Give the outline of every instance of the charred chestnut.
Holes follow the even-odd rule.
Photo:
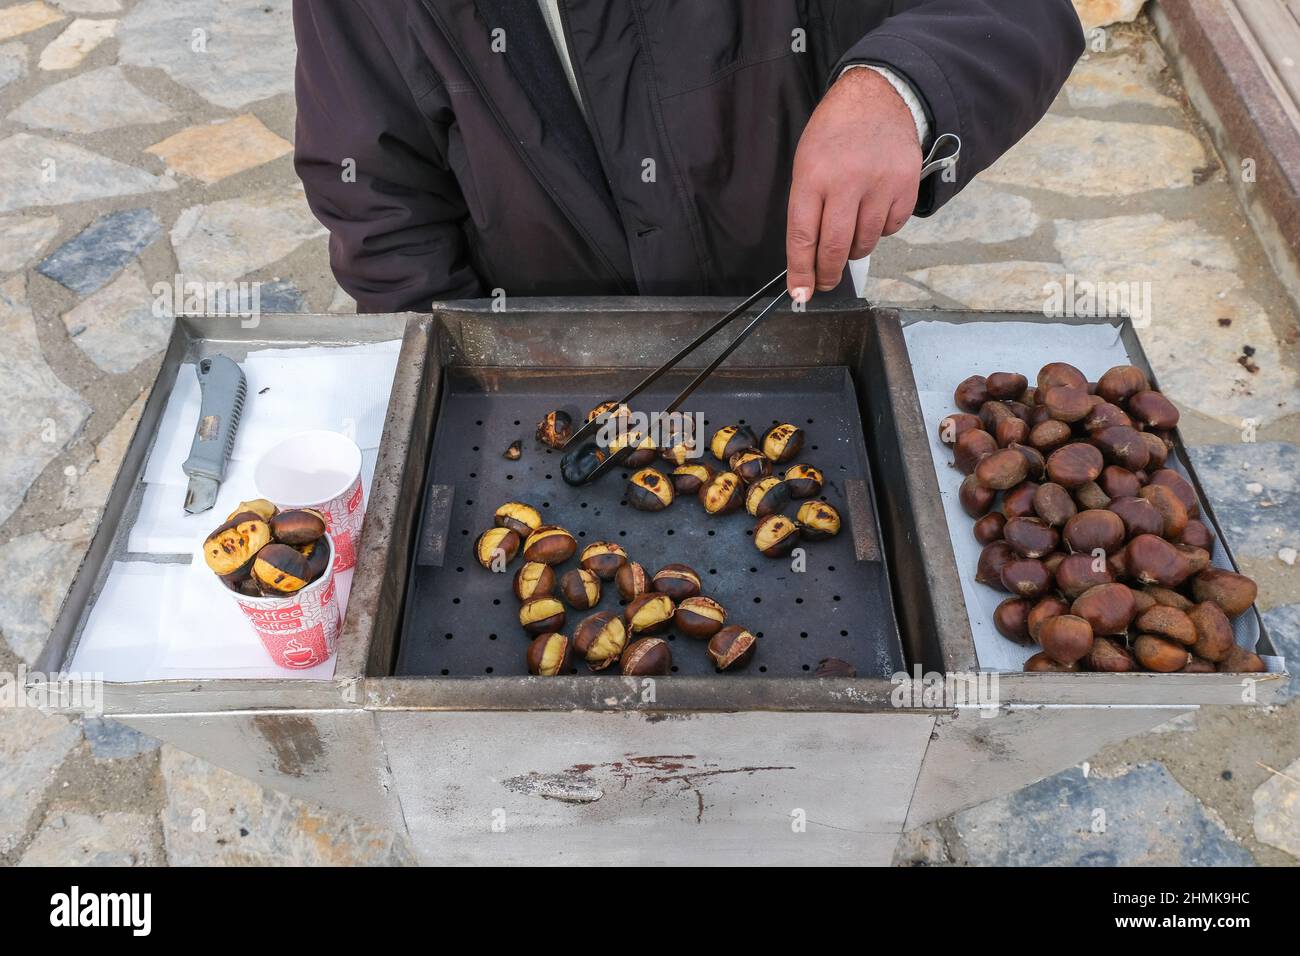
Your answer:
[[[710,450],[716,459],[726,463],[737,452],[749,449],[758,449],[759,443],[753,432],[748,426],[740,425],[727,425],[717,430],[712,437],[710,444]]]
[[[605,581],[612,580],[620,568],[627,563],[628,558],[625,550],[616,543],[605,541],[596,541],[583,548],[579,561],[581,567],[592,572]]]
[[[307,508],[280,511],[271,518],[269,524],[273,538],[282,543],[294,546],[305,545],[318,539],[326,532],[326,522],[324,516],[318,511]]]
[[[476,559],[481,566],[490,570],[502,570],[514,560],[520,549],[520,536],[515,532],[505,527],[493,527],[482,533],[475,542],[474,551]]]
[[[757,645],[757,638],[749,631],[736,625],[729,625],[718,631],[708,642],[707,653],[719,671],[740,669],[747,665],[753,656]]]
[[[797,500],[813,497],[820,494],[824,483],[824,477],[820,470],[808,464],[796,464],[787,469],[784,475],[784,480],[788,488],[790,497]]]
[[[264,593],[291,594],[303,588],[310,582],[312,575],[308,558],[295,548],[287,544],[273,542],[262,547],[257,553],[253,563],[252,575]]]
[[[787,463],[793,460],[803,448],[805,438],[803,429],[790,423],[782,423],[771,427],[763,436],[761,446],[762,453],[774,463]]]
[[[715,473],[714,469],[707,464],[699,463],[687,463],[675,467],[670,475],[675,494],[680,495],[693,495],[698,494],[699,490],[712,479]]]
[[[535,436],[538,441],[552,448],[557,449],[563,448],[573,434],[572,419],[568,413],[562,410],[556,410],[547,413],[536,425]]]
[[[627,644],[627,632],[622,617],[615,612],[607,611],[589,616],[580,622],[574,634],[573,649],[575,654],[585,660],[592,671],[603,670],[618,661]]]
[[[730,458],[728,463],[730,471],[736,474],[748,485],[770,476],[772,472],[772,463],[764,454],[751,450],[745,450],[737,453]]]
[[[631,417],[632,411],[627,405],[612,401],[607,401],[591,409],[585,419],[590,422],[607,413],[614,419]]]
[[[576,486],[584,484],[608,457],[607,453],[593,442],[587,442],[578,448],[566,451],[561,460],[561,474],[564,481],[568,484]]]
[[[665,475],[653,468],[644,468],[632,474],[627,483],[627,497],[628,503],[639,510],[650,512],[660,511],[668,507],[673,503],[675,496],[672,484]]]
[[[788,484],[780,478],[773,476],[762,479],[749,487],[746,493],[745,507],[750,515],[759,518],[781,511],[790,500]]]
[[[841,526],[841,519],[837,510],[826,502],[816,501],[805,501],[797,511],[796,520],[801,536],[806,540],[812,541],[825,540],[839,533]]]
[[[308,564],[308,582],[310,583],[320,578],[328,568],[331,560],[331,549],[324,537],[297,548],[306,557]]]
[[[522,536],[526,537],[542,525],[542,519],[540,513],[532,506],[519,502],[509,502],[498,507],[494,514],[494,523],[499,527],[507,528]]]
[[[623,652],[620,663],[621,673],[625,676],[659,676],[666,675],[671,671],[672,662],[671,649],[664,639],[650,637],[634,641]]]
[[[568,570],[560,579],[560,590],[566,601],[576,610],[587,610],[597,605],[600,600],[601,590],[600,579],[594,572],[581,568]]]
[[[616,587],[622,598],[629,601],[646,593],[650,590],[650,577],[641,564],[634,562],[628,562],[620,567],[616,573],[615,578]]]
[[[559,633],[544,633],[535,638],[531,643],[526,655],[526,663],[529,674],[540,676],[555,676],[566,673],[570,670],[571,643],[568,637]]]
[[[652,590],[669,596],[674,603],[699,594],[701,589],[701,582],[698,574],[686,564],[668,564],[655,573],[651,581]]]
[[[776,558],[787,555],[794,547],[799,529],[795,523],[782,514],[771,514],[759,520],[754,529],[753,538],[755,547],[767,557]]]
[[[673,621],[675,628],[688,636],[702,639],[713,636],[725,624],[726,614],[725,609],[716,601],[708,597],[696,595],[686,598],[679,603],[674,613]]]
[[[573,536],[566,529],[553,525],[542,525],[527,536],[524,545],[524,556],[526,560],[539,562],[551,565],[561,564],[571,558],[577,549],[577,543]]]
[[[724,514],[738,509],[744,501],[744,484],[738,476],[731,472],[720,472],[699,489],[698,497],[706,512],[712,515]]]
[[[623,611],[628,630],[632,634],[657,632],[663,630],[671,622],[675,610],[673,601],[667,594],[660,592],[650,592],[633,599]]]
[[[531,598],[551,595],[556,585],[556,576],[554,571],[549,565],[539,562],[525,562],[516,573],[513,582],[513,592],[520,601],[525,601]]]
[[[271,541],[271,529],[267,521],[252,511],[239,512],[208,536],[203,545],[205,561],[210,569],[228,582],[247,577],[250,572],[255,555]]]

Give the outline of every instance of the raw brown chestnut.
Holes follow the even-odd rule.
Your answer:
[[[1053,593],[1040,598],[1032,607],[1027,617],[1027,630],[1030,638],[1035,641],[1039,640],[1041,626],[1050,618],[1069,613],[1069,603]]]
[[[1178,543],[1197,547],[1212,553],[1214,542],[1214,537],[1208,526],[1199,520],[1191,519],[1179,537]]]
[[[1028,424],[1030,417],[1030,409],[1028,405],[1020,401],[1010,400],[1004,403],[1014,416]]]
[[[691,495],[698,494],[699,490],[712,479],[715,473],[714,469],[709,465],[701,463],[686,463],[675,467],[670,476],[676,494],[683,495]]]
[[[1126,632],[1136,613],[1136,605],[1130,589],[1121,583],[1109,583],[1095,586],[1076,598],[1071,605],[1071,613],[1088,621],[1096,635],[1121,635]]]
[[[1026,459],[1027,467],[1027,478],[1035,482],[1042,481],[1045,476],[1045,458],[1041,452],[1029,445],[1020,443],[1013,443],[1008,447],[1018,452]]]
[[[481,566],[490,570],[502,569],[514,560],[520,549],[520,536],[515,532],[505,527],[494,527],[482,533],[476,540],[474,550],[476,559]]]
[[[666,640],[650,637],[633,641],[623,652],[620,662],[620,672],[625,676],[663,676],[670,672],[672,664],[671,648]]]
[[[1119,497],[1111,501],[1106,509],[1119,516],[1124,525],[1127,536],[1131,538],[1143,534],[1162,534],[1164,521],[1159,512],[1146,500],[1136,497]]]
[[[973,475],[969,475],[963,480],[959,490],[959,502],[966,513],[973,518],[979,518],[988,513],[996,498],[997,492],[985,486]]]
[[[523,549],[525,559],[553,565],[561,564],[571,558],[577,549],[577,541],[566,529],[553,525],[542,525],[533,531],[525,540]]]
[[[748,485],[770,476],[772,472],[772,462],[761,453],[753,450],[746,450],[734,454],[729,461],[729,470],[736,474]]]
[[[993,620],[996,630],[1005,637],[1018,643],[1025,644],[1029,642],[1028,617],[1032,603],[1024,598],[1012,597],[1004,600],[998,605],[993,614]]]
[[[1263,659],[1253,652],[1234,644],[1225,659],[1217,663],[1216,668],[1219,672],[1232,673],[1264,673],[1268,671]]]
[[[771,461],[777,463],[787,463],[793,460],[803,448],[805,437],[803,429],[791,423],[783,423],[772,426],[764,435],[761,444],[762,453]]]
[[[1017,560],[1018,556],[1005,541],[997,541],[984,547],[978,560],[976,576],[976,581],[998,589],[1006,590],[1001,578],[1001,573],[1004,566],[1012,561]]]
[[[991,434],[995,433],[997,425],[1003,421],[1017,418],[1015,414],[1005,403],[996,401],[988,401],[981,408],[979,414],[983,428]]]
[[[1026,422],[1018,418],[1010,418],[997,423],[994,434],[997,443],[1001,448],[1006,448],[1014,444],[1021,444],[1028,440],[1029,427]]]
[[[755,547],[767,557],[776,558],[789,554],[796,542],[800,527],[785,515],[773,514],[760,519],[754,528],[753,539]]]
[[[1227,570],[1215,568],[1207,568],[1199,573],[1192,584],[1192,592],[1197,601],[1215,604],[1227,617],[1236,617],[1248,610],[1256,600],[1258,589],[1254,581],[1246,576]]]
[[[521,606],[519,613],[519,621],[526,631],[535,634],[558,631],[563,626],[566,616],[563,606],[559,600],[552,596],[541,596],[528,599]]]
[[[1066,489],[1057,484],[1049,482],[1041,485],[1034,491],[1033,506],[1035,514],[1046,523],[1054,527],[1061,527],[1078,512],[1076,504]]]
[[[1184,612],[1188,611],[1194,606],[1193,602],[1176,591],[1156,585],[1147,585],[1142,591],[1149,596],[1158,604],[1162,606],[1171,607]]]
[[[675,496],[672,484],[663,473],[653,468],[643,468],[631,475],[628,480],[626,494],[628,503],[639,510],[650,512],[663,510],[672,504]]]
[[[1149,485],[1139,490],[1139,497],[1149,502],[1161,515],[1163,527],[1161,534],[1169,540],[1175,540],[1180,537],[1189,520],[1186,508],[1172,489],[1163,485]]]
[[[1104,463],[1100,451],[1091,445],[1080,442],[1075,442],[1059,448],[1048,457],[1046,468],[1050,480],[1068,489],[1075,489],[1089,482],[1094,482],[1100,476]]]
[[[710,443],[710,449],[713,455],[722,462],[728,461],[733,454],[746,449],[755,449],[759,448],[759,442],[753,432],[748,426],[740,425],[727,425],[717,430],[714,434]]]
[[[573,434],[572,419],[568,413],[562,410],[556,410],[547,413],[538,423],[535,432],[535,436],[538,441],[552,448],[557,449],[563,448]]]
[[[1034,498],[1038,487],[1034,482],[1025,481],[1006,491],[1003,497],[1002,512],[1009,519],[1019,517],[1030,517],[1035,515],[1034,506]]]
[[[1161,437],[1149,432],[1141,432],[1142,441],[1147,445],[1149,455],[1147,469],[1149,471],[1165,467],[1170,449],[1168,444]]]
[[[675,609],[672,599],[666,594],[659,592],[650,592],[632,600],[623,611],[628,630],[630,634],[647,633],[655,633],[664,630],[672,620]]]
[[[1028,386],[1028,380],[1023,374],[1012,372],[994,372],[986,378],[986,391],[989,398],[1003,401],[1017,399],[1023,394]]]
[[[973,533],[977,541],[983,546],[1002,539],[1002,531],[1007,519],[999,512],[991,512],[974,522]]]
[[[1076,672],[1080,670],[1078,662],[1067,664],[1062,664],[1049,657],[1046,653],[1040,652],[1029,658],[1024,665],[1024,672]]]
[[[1136,617],[1134,623],[1135,629],[1143,633],[1149,633],[1169,639],[1186,646],[1195,645],[1197,638],[1197,631],[1191,618],[1184,612],[1174,608],[1157,604]]]
[[[1055,569],[1055,582],[1057,587],[1066,598],[1074,600],[1093,587],[1103,584],[1113,583],[1113,577],[1105,561],[1100,561],[1089,553],[1076,553],[1065,557]]]
[[[1066,522],[1061,536],[1071,552],[1091,554],[1099,549],[1107,554],[1119,549],[1125,541],[1126,529],[1123,520],[1116,514],[1108,510],[1091,509],[1080,512]]]
[[[798,510],[796,517],[800,535],[806,540],[813,541],[825,540],[838,534],[841,526],[841,519],[837,509],[823,501],[805,501]]]
[[[507,528],[515,532],[522,537],[526,537],[542,525],[542,518],[539,512],[531,506],[521,502],[507,502],[496,509],[494,516],[494,522],[497,526]]]
[[[1142,486],[1135,473],[1117,465],[1109,465],[1104,468],[1097,482],[1108,497],[1112,499],[1137,497]]]
[[[820,494],[824,483],[824,478],[820,470],[810,465],[804,464],[797,464],[790,467],[783,476],[791,498],[798,500],[813,497]]]
[[[699,595],[685,598],[677,606],[673,619],[675,628],[688,636],[702,639],[711,637],[721,629],[726,619],[725,609],[716,601],[708,597]]]
[[[1074,614],[1064,614],[1052,617],[1044,622],[1039,631],[1039,644],[1048,657],[1060,664],[1074,664],[1081,660],[1091,651],[1094,641],[1093,629],[1087,620]]]
[[[599,604],[601,592],[600,579],[594,572],[581,568],[568,570],[560,579],[560,590],[566,601],[576,610],[587,610]]]
[[[1058,551],[1041,559],[1049,574],[1054,577],[1057,569],[1067,556],[1064,552]]]
[[[1182,670],[1189,662],[1191,656],[1186,648],[1180,644],[1152,634],[1140,634],[1133,643],[1134,655],[1142,666],[1150,670],[1163,673],[1170,673]]]
[[[655,573],[651,581],[651,590],[668,595],[674,603],[699,594],[701,589],[701,582],[698,574],[686,564],[674,563],[665,566]]]
[[[1092,649],[1083,660],[1088,670],[1098,672],[1120,673],[1134,671],[1137,666],[1133,656],[1121,642],[1113,638],[1103,636],[1095,638]]]
[[[1106,559],[1108,568],[1115,581],[1128,581],[1131,577],[1128,567],[1128,557],[1127,546],[1107,555]]]
[[[1074,496],[1080,507],[1089,510],[1099,510],[1107,508],[1111,499],[1095,481],[1086,483],[1074,490]]]
[[[747,490],[745,506],[750,515],[759,518],[781,511],[790,500],[789,488],[785,480],[771,475],[751,485]]]
[[[627,643],[627,633],[622,617],[612,611],[605,611],[586,617],[578,626],[574,633],[573,652],[587,662],[590,669],[594,671],[604,670],[619,659]]]
[[[940,421],[938,432],[941,442],[947,445],[953,445],[963,433],[973,430],[983,430],[983,425],[979,415],[961,412],[950,414]]]
[[[618,569],[615,576],[616,587],[622,598],[629,601],[650,591],[650,577],[641,564],[634,562],[629,562]]]
[[[1028,444],[1047,455],[1066,444],[1074,436],[1069,424],[1052,419],[1032,425],[1028,440]]]
[[[1180,417],[1177,408],[1163,395],[1150,389],[1133,394],[1128,400],[1127,408],[1131,417],[1153,429],[1164,430],[1173,430],[1177,425]]]
[[[1025,517],[1018,517],[1007,520],[1003,530],[1003,538],[1021,557],[1032,558],[1040,558],[1052,552],[1056,549],[1060,537],[1057,531],[1041,519]]]
[[[1036,598],[1044,594],[1050,588],[1051,578],[1042,562],[1035,559],[1016,559],[1005,564],[1000,572],[1003,588],[1014,595],[1026,598]]]
[[[556,585],[556,576],[554,571],[549,565],[539,562],[525,562],[515,574],[513,585],[514,594],[519,600],[524,601],[534,597],[547,596],[552,594]]]
[[[1209,552],[1203,549],[1188,545],[1176,544],[1175,548],[1188,560],[1191,577],[1197,575],[1211,567],[1211,557]]]
[[[1190,483],[1177,472],[1170,468],[1158,468],[1150,472],[1149,484],[1169,488],[1186,508],[1189,518],[1196,518],[1200,515],[1199,502],[1195,491]]]
[[[758,639],[749,631],[736,625],[729,625],[718,631],[710,640],[707,646],[707,653],[719,671],[740,669],[747,665],[754,655]]]
[[[1122,404],[1135,394],[1149,389],[1149,383],[1144,373],[1139,369],[1130,365],[1111,367],[1097,382],[1097,393],[1106,401],[1118,405]]]
[[[1027,423],[1031,426],[1031,436],[1034,429],[1041,424],[1052,420],[1045,405],[1036,404],[1028,409]]]
[[[1130,426],[1122,425],[1112,425],[1091,433],[1091,442],[1099,449],[1106,461],[1131,471],[1137,471],[1146,468],[1150,459],[1150,449],[1140,432]]]
[[[954,402],[962,410],[968,412],[978,412],[983,405],[989,400],[986,377],[979,375],[972,375],[959,384],[954,393]]]
[[[1121,426],[1132,427],[1132,422],[1128,415],[1119,407],[1108,402],[1103,401],[1093,405],[1083,422],[1083,427],[1090,435],[1111,427]]]
[[[254,559],[258,552],[271,542],[271,529],[267,521],[253,511],[238,512],[214,531],[205,539],[203,547],[205,562],[212,571],[228,582],[233,582],[246,577],[251,573]]]
[[[1127,562],[1129,575],[1141,584],[1154,584],[1168,588],[1176,588],[1191,574],[1191,566],[1187,557],[1179,552],[1176,547],[1157,535],[1143,534],[1132,538],[1127,547]]]
[[[1131,589],[1134,597],[1136,612],[1135,617],[1140,616],[1152,608],[1158,606],[1154,598],[1144,590],[1135,590]]]
[[[265,594],[293,594],[310,583],[312,571],[307,557],[291,545],[273,542],[262,547],[256,554],[251,571],[251,576]]]
[[[1083,421],[1088,415],[1094,404],[1086,389],[1070,386],[1054,386],[1047,388],[1041,397],[1040,403],[1046,406],[1052,419],[1070,424]]]
[[[853,665],[839,658],[825,658],[820,661],[812,676],[819,678],[857,678],[857,670]]]
[[[978,481],[986,487],[995,490],[1008,490],[1026,479],[1028,468],[1025,458],[1013,449],[1000,449],[985,456],[975,465],[974,474]]]
[[[271,533],[276,541],[296,547],[316,541],[326,532],[326,524],[324,516],[314,509],[303,508],[282,511],[273,516],[269,522]]]
[[[624,548],[616,543],[605,541],[596,541],[584,547],[580,556],[580,566],[592,572],[605,581],[612,580],[623,565],[627,563],[628,557]]]
[[[571,657],[571,642],[567,636],[557,633],[546,633],[538,636],[530,644],[526,657],[527,670],[530,674],[540,676],[555,676],[569,672]]]
[[[720,472],[700,488],[697,497],[709,515],[725,514],[738,509],[744,502],[744,484],[738,476],[731,472]]]
[[[1088,380],[1080,370],[1070,364],[1062,362],[1054,362],[1043,366],[1038,372],[1036,384],[1040,397],[1045,390],[1053,386],[1070,386],[1088,390]]]
[[[998,450],[995,438],[984,430],[973,430],[960,436],[953,446],[954,454],[954,465],[964,474],[971,474],[980,460]]]
[[[1191,654],[1188,663],[1181,669],[1180,673],[1214,673],[1217,669],[1217,665]]]

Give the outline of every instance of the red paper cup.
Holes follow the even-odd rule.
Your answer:
[[[341,619],[334,577],[334,570],[331,566],[319,579],[294,594],[281,597],[250,597],[235,594],[235,599],[255,630],[273,662],[278,666],[292,670],[302,670],[324,663],[334,654],[337,638],[341,628]],[[327,536],[325,540],[333,550],[333,541]]]
[[[254,480],[259,496],[274,502],[282,509],[308,507],[322,512],[334,544],[333,571],[340,572],[355,567],[365,508],[361,478],[362,452],[352,440],[337,432],[316,430],[296,433],[268,450],[255,465]]]

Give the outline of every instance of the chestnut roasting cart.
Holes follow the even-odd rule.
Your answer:
[[[952,535],[969,535],[969,524],[949,529],[906,336],[913,323],[1029,322],[1055,326],[1109,325],[1133,363],[1147,363],[1127,321],[953,312],[900,312],[853,303],[771,316],[690,401],[711,423],[796,421],[808,431],[804,458],[826,472],[828,498],[844,515],[845,530],[830,542],[809,545],[806,573],[756,553],[743,516],[709,520],[692,500],[649,516],[622,505],[618,472],[587,489],[559,481],[559,458],[532,440],[533,424],[551,407],[584,411],[675,352],[732,304],[720,299],[515,299],[500,313],[487,302],[436,303],[431,315],[264,316],[254,329],[233,318],[180,318],[89,552],[36,670],[64,672],[109,564],[122,554],[147,457],[179,366],[217,351],[238,358],[252,349],[403,339],[333,680],[184,680],[109,684],[104,714],[265,785],[405,832],[422,863],[680,862],[889,863],[901,833],[1073,766],[1105,746],[1206,704],[1265,705],[1287,679],[1252,608],[1252,648],[1275,662],[1268,675],[999,672],[995,699],[904,693],[896,673],[978,679],[982,666]],[[743,673],[714,674],[700,643],[678,636],[672,644],[676,673],[653,680],[586,673],[550,678],[528,677],[508,579],[475,566],[468,550],[498,504],[525,499],[586,540],[615,539],[648,568],[679,560],[695,567],[734,621],[762,634],[754,662]],[[811,673],[825,656],[851,661],[857,678],[816,678]],[[518,462],[501,455],[515,437],[525,440]],[[687,360],[697,369],[722,341]],[[673,395],[680,380],[669,375],[661,394]]]

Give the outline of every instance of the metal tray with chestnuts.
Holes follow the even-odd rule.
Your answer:
[[[1113,366],[1093,382],[1067,361],[1043,365],[1033,381],[1014,371],[971,376],[957,385],[953,398],[958,409],[939,423],[939,439],[952,449],[953,465],[965,475],[957,495],[982,549],[974,574],[976,582],[1007,594],[993,613],[994,626],[1003,637],[1034,649],[1025,671],[1256,673],[1267,670],[1261,657],[1236,642],[1232,620],[1252,609],[1258,589],[1250,577],[1212,565],[1216,536],[1203,517],[1195,488],[1173,465],[1173,432],[1179,421],[1179,410],[1134,365]]]

